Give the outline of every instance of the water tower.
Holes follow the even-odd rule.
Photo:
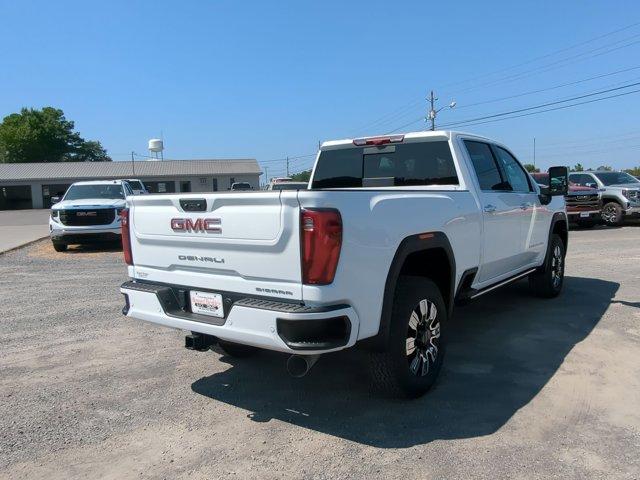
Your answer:
[[[148,142],[148,149],[150,153],[150,160],[163,160],[163,139],[150,139]]]

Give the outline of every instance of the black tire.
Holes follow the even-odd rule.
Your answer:
[[[52,242],[54,250],[57,252],[63,252],[67,251],[68,247],[68,245],[64,243],[56,242]]]
[[[623,220],[623,213],[621,205],[614,201],[608,201],[603,207],[601,213],[601,217],[604,224],[610,226],[618,226],[622,224]]]
[[[529,275],[529,284],[531,289],[537,296],[545,298],[552,298],[558,296],[562,289],[564,278],[565,253],[566,253],[564,244],[560,236],[556,234],[552,234],[550,238],[549,245],[543,266],[537,271]]]
[[[231,357],[242,358],[249,357],[256,353],[258,349],[255,347],[240,344],[236,343],[219,340],[218,345],[223,352]]]
[[[370,368],[374,386],[394,396],[416,398],[426,393],[434,384],[441,368],[445,352],[445,340],[442,330],[442,324],[447,322],[448,313],[441,292],[433,281],[420,277],[400,277],[396,290],[389,329],[389,336],[385,351],[370,353]]]
[[[591,220],[587,220],[589,221],[579,221],[578,220],[577,225],[581,228],[587,229],[592,228],[595,226],[595,222]]]

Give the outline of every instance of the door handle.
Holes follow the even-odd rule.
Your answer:
[[[496,206],[489,204],[488,204],[484,206],[484,212],[491,213],[492,213],[496,211]]]

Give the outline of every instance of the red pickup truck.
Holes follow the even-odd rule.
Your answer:
[[[569,182],[568,192],[565,198],[566,208],[569,222],[577,223],[580,227],[587,228],[591,228],[600,221],[602,205],[601,195],[597,189],[593,188],[576,185],[575,183]],[[548,186],[548,173],[532,173],[531,175],[538,184]]]

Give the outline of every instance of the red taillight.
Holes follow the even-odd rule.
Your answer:
[[[129,225],[130,221],[129,216],[129,209],[124,208],[120,213],[121,219],[121,235],[124,257],[125,263],[129,265],[133,265],[133,261],[131,248],[130,229]]]
[[[337,267],[342,243],[342,222],[340,212],[334,209],[302,209],[300,219],[302,271],[302,280],[304,284],[319,285],[326,285],[333,282]]]
[[[404,139],[404,135],[393,135],[391,136],[373,137],[354,139],[353,144],[357,146],[362,146],[371,145],[378,146],[390,143],[401,143]]]

